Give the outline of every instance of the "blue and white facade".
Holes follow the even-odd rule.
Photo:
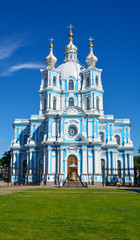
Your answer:
[[[77,167],[77,171],[83,182],[87,182],[102,183],[102,166],[108,169],[107,174],[108,181],[112,181],[114,177],[118,175],[117,167],[121,168],[121,182],[124,177],[126,182],[131,180],[133,183],[133,170],[128,174],[128,168],[133,168],[133,152],[134,148],[131,140],[130,133],[131,124],[129,119],[114,119],[113,115],[104,115],[103,104],[103,94],[104,92],[101,79],[102,70],[96,67],[97,58],[93,53],[93,45],[90,41],[90,52],[86,59],[87,68],[82,67],[77,59],[77,48],[73,43],[73,34],[70,30],[69,37],[69,44],[66,46],[64,55],[65,57],[64,63],[57,68],[54,67],[57,60],[53,54],[53,45],[51,42],[49,56],[44,59],[47,65],[46,69],[41,69],[41,74],[42,78],[39,92],[40,96],[40,106],[39,115],[31,115],[31,119],[15,119],[13,124],[14,128],[14,138],[11,144],[11,163],[12,171],[11,182],[22,182],[26,180],[30,183],[43,180],[47,183],[52,183],[61,181],[66,179],[68,173],[69,163],[68,159],[72,156],[76,161]]]

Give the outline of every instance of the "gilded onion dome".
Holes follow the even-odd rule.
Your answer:
[[[77,48],[73,43],[73,37],[72,39],[73,35],[71,28],[73,27],[70,23],[69,29],[70,27],[69,38],[69,43],[65,48],[65,55],[64,53],[65,57],[65,61],[77,61]]]
[[[89,49],[90,47],[90,52],[85,61],[86,61],[86,62],[88,66],[88,67],[93,66],[95,66],[97,61],[98,61],[98,58],[94,55],[93,51],[93,47],[92,40],[94,40],[90,37],[89,41],[90,39]]]
[[[48,64],[46,65],[49,66],[54,67],[57,61],[57,59],[53,54],[53,42],[52,44],[53,39],[52,38],[50,39],[51,41],[49,48],[50,46],[50,52],[48,56],[46,57],[44,61]]]
[[[73,40],[72,36],[73,38],[73,34],[70,30],[69,37],[69,43],[65,48],[65,53],[71,52],[75,52],[76,54],[77,51],[77,47],[73,44]]]

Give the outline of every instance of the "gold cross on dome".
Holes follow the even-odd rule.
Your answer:
[[[88,40],[90,41],[90,44],[92,44],[92,41],[95,39],[90,37]]]
[[[70,28],[70,32],[72,32],[72,28],[74,28],[74,25],[73,27],[71,23],[69,27],[68,25],[67,28]]]
[[[51,45],[52,43],[55,39],[54,40],[51,36],[51,38],[47,40],[51,41]]]

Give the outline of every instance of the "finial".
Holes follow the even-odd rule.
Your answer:
[[[53,43],[52,43],[55,39],[54,40],[51,36],[51,38],[47,40],[51,41],[51,42],[49,47],[52,48],[53,48]]]
[[[93,46],[92,41],[95,39],[90,37],[88,40],[90,41],[89,47],[92,48],[93,48]]]
[[[70,29],[69,37],[72,37],[73,36],[72,29],[73,28],[75,27],[73,26],[72,25],[71,23],[69,27],[68,25],[67,28],[71,28]]]

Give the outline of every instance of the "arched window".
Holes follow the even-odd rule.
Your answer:
[[[99,110],[99,97],[96,97],[96,109]]]
[[[40,144],[43,140],[44,136],[44,132],[42,130],[39,134],[39,142]]]
[[[87,97],[87,110],[90,110],[90,97]]]
[[[96,76],[95,79],[96,86],[98,86],[98,76]]]
[[[53,97],[53,110],[56,110],[56,97]]]
[[[72,59],[72,55],[70,55],[70,59]]]
[[[69,100],[69,106],[74,106],[74,98],[70,97]]]
[[[57,77],[53,76],[53,86],[56,86],[56,78]]]
[[[47,76],[45,76],[44,81],[44,85],[46,88],[47,84]]]
[[[46,101],[46,97],[44,97],[44,109],[45,111],[47,106]]]
[[[121,161],[119,160],[117,160],[117,167],[118,173],[118,177],[121,178]]]
[[[104,143],[105,141],[104,134],[105,133],[101,132],[99,134],[101,142]]]
[[[27,144],[27,140],[29,137],[28,133],[27,135],[26,133],[23,138],[23,143],[24,145]]]
[[[89,75],[88,77],[87,75],[86,82],[86,87],[89,87],[90,83]]]
[[[115,135],[116,142],[119,146],[120,144],[120,136],[119,135]]]
[[[74,90],[74,82],[71,78],[69,81],[69,90]]]

